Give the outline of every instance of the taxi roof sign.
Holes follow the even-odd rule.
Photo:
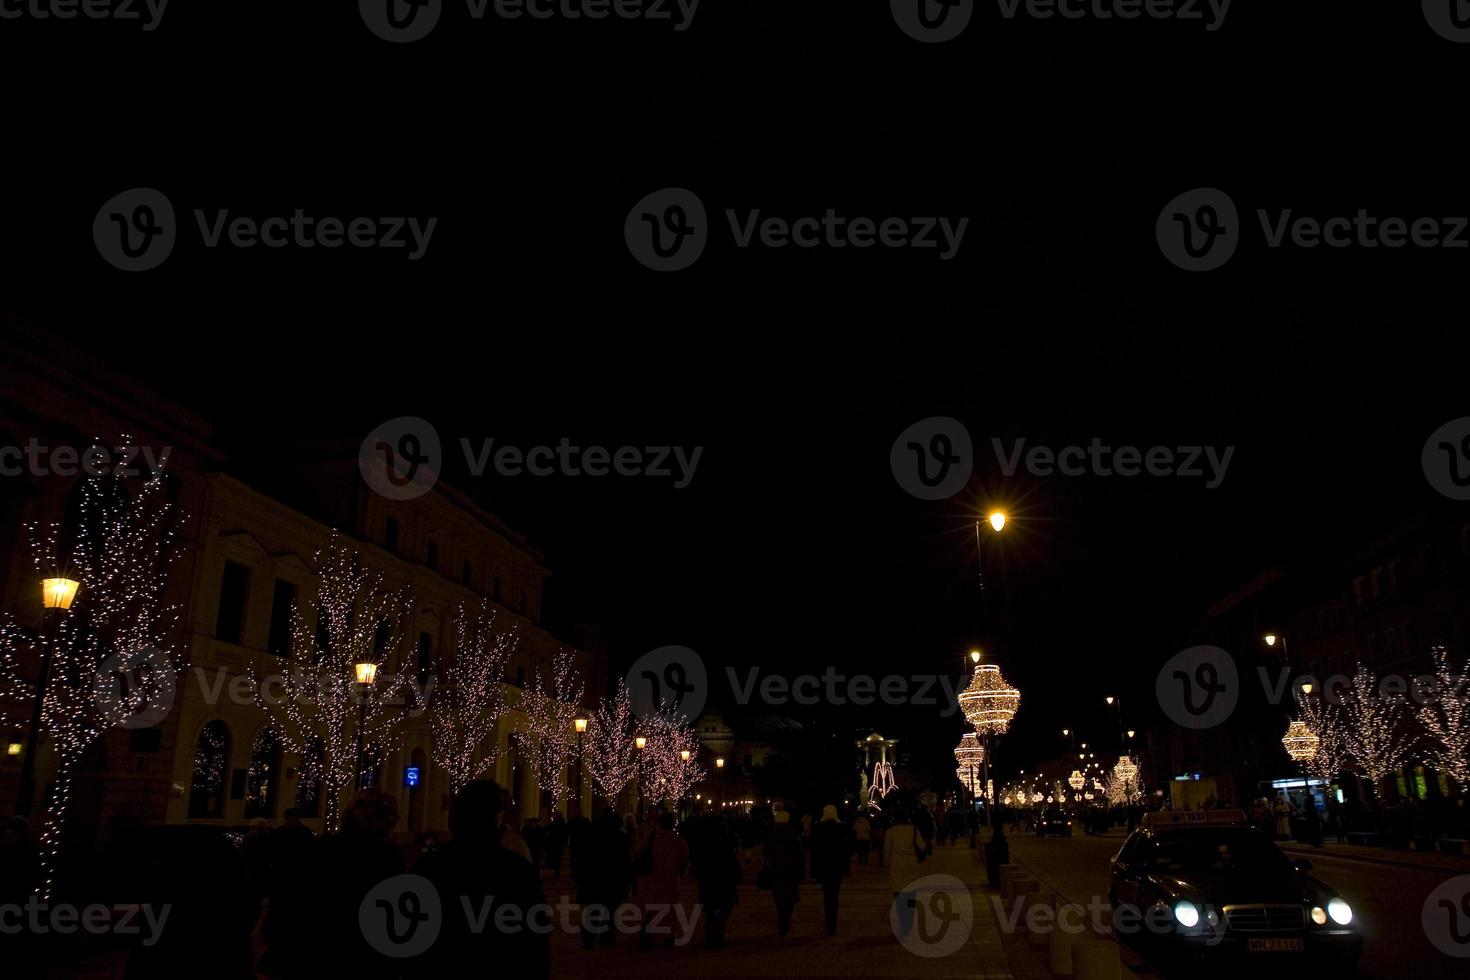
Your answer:
[[[1241,809],[1216,809],[1193,811],[1160,811],[1144,814],[1141,826],[1156,829],[1193,826],[1239,826],[1248,824],[1246,815]]]

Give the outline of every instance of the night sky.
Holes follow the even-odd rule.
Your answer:
[[[242,466],[263,466],[292,443],[360,438],[388,417],[422,415],[447,440],[705,447],[693,484],[679,491],[663,480],[497,479],[478,490],[547,555],[551,622],[599,621],[618,670],[655,645],[687,644],[711,665],[881,673],[951,672],[974,643],[990,650],[1025,697],[1008,752],[1017,760],[1054,754],[1063,724],[1104,729],[1103,689],[1144,705],[1156,670],[1210,603],[1269,566],[1322,561],[1435,501],[1418,463],[1425,437],[1463,409],[1465,250],[1267,249],[1254,211],[1441,218],[1466,213],[1459,97],[1470,48],[1437,38],[1416,5],[1238,5],[1219,32],[1177,23],[1005,22],[986,4],[961,40],[921,46],[897,32],[884,5],[706,3],[686,33],[647,24],[469,23],[457,6],[425,41],[391,46],[367,33],[353,10],[289,12],[240,3],[169,11],[157,32],[102,23],[6,23],[7,199],[0,235],[5,309],[68,336],[215,420],[219,441]],[[435,215],[440,221],[424,259],[371,250],[205,250],[193,235],[157,270],[127,275],[102,262],[88,232],[102,201],[135,185],[160,188],[179,210],[229,208],[233,214]],[[621,228],[635,200],[668,185],[694,189],[721,227],[725,208],[779,215],[969,216],[964,246],[951,262],[926,252],[736,249],[723,226],[693,269],[658,275],[631,258]],[[1002,476],[990,438],[1049,445],[1236,446],[1223,486],[1187,479]],[[1174,195],[1201,185],[1227,190],[1252,230],[1224,269],[1190,275],[1166,262],[1154,238],[1155,217]],[[888,468],[889,446],[906,425],[935,414],[963,420],[980,458],[968,491],[927,504],[901,491]],[[821,716],[948,750],[961,725],[912,710]],[[987,591],[976,591],[973,519],[994,503],[1014,517],[1002,538],[987,537]]]

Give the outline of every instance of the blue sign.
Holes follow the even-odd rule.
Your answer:
[[[410,788],[415,788],[420,784],[421,776],[421,769],[417,766],[406,766],[404,773],[404,785]]]

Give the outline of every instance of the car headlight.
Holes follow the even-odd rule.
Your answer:
[[[1318,926],[1325,925],[1329,919],[1327,913],[1321,906],[1313,906],[1310,913],[1312,922]]]
[[[1333,921],[1339,925],[1345,926],[1351,923],[1353,916],[1350,906],[1342,898],[1334,898],[1327,904],[1327,913]]]
[[[1199,908],[1187,901],[1179,901],[1174,907],[1173,912],[1177,921],[1186,928],[1193,928],[1197,926],[1200,920]]]

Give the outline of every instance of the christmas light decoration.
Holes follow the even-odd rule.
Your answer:
[[[1432,653],[1435,666],[1434,696],[1419,708],[1418,717],[1431,740],[1428,747],[1429,763],[1457,782],[1463,792],[1470,784],[1470,670],[1463,666],[1458,674],[1451,670],[1445,648],[1436,645]]]
[[[252,668],[257,703],[287,747],[302,757],[321,749],[321,780],[325,796],[324,828],[329,832],[336,830],[342,793],[353,785],[365,760],[358,757],[357,747],[373,745],[380,756],[388,754],[405,713],[396,682],[357,683],[358,664],[382,665],[402,646],[414,604],[408,589],[389,589],[381,575],[366,570],[359,555],[334,532],[325,547],[313,557],[317,564],[315,606],[317,615],[309,618],[301,601],[293,605],[291,623],[291,670],[286,676],[262,675]]]
[[[639,754],[638,774],[640,791],[645,798],[657,804],[675,804],[684,798],[704,774],[696,755],[698,744],[697,736],[684,717],[668,706],[639,720],[636,730],[647,738],[646,746]]]
[[[1375,675],[1359,663],[1350,688],[1342,694],[1343,728],[1343,743],[1357,771],[1369,779],[1373,795],[1377,794],[1379,782],[1398,768],[1407,754],[1407,747],[1402,736],[1403,699],[1398,696],[1384,696],[1379,692]]]
[[[516,629],[496,630],[494,610],[483,601],[477,614],[471,615],[463,603],[456,608],[452,625],[457,644],[452,662],[442,671],[428,708],[432,740],[431,752],[435,761],[449,775],[451,794],[456,794],[466,783],[493,770],[497,752],[496,727],[507,706],[502,681],[506,667],[520,640]]]
[[[84,751],[110,726],[166,716],[173,704],[178,664],[169,637],[177,621],[177,607],[164,604],[165,581],[175,554],[174,530],[180,520],[169,501],[162,472],[139,478],[136,469],[120,456],[102,469],[110,475],[83,478],[74,541],[65,549],[61,524],[25,525],[37,577],[46,579],[45,606],[55,615],[71,610],[52,630],[35,634],[10,621],[0,624],[0,688],[19,703],[35,705],[37,687],[20,668],[20,653],[37,661],[50,657],[36,738],[48,737],[59,759],[55,779],[45,800],[40,845],[43,900],[49,900],[56,883],[56,862],[70,800],[72,775]]]
[[[1103,791],[1109,803],[1116,806],[1137,804],[1142,798],[1143,792],[1139,766],[1128,756],[1122,756],[1115,766]]]
[[[581,764],[576,758],[577,742],[574,721],[580,714],[585,685],[576,667],[572,651],[562,648],[554,656],[549,677],[544,677],[538,666],[532,687],[522,694],[521,709],[526,718],[525,727],[540,789],[551,794],[553,811],[560,812],[563,802],[569,798],[569,787],[565,778],[570,764]]]
[[[630,693],[625,681],[620,679],[614,697],[609,701],[605,701],[591,714],[586,745],[588,768],[596,785],[610,805],[636,778],[638,766],[637,749],[634,743],[635,718],[631,705]]]
[[[1307,723],[1301,720],[1291,721],[1282,740],[1283,747],[1290,758],[1297,763],[1306,763],[1316,757],[1321,740],[1311,729]]]
[[[891,764],[883,761],[874,764],[873,774],[869,789],[869,803],[879,802],[896,788],[896,783]]]
[[[959,696],[960,706],[976,733],[983,735],[996,735],[1005,733],[1019,707],[1020,694],[1005,681],[995,664],[979,664],[970,684]]]
[[[1069,776],[1067,781],[1069,786],[1075,791],[1080,791],[1086,783],[1086,779],[1080,771],[1074,769]]]

